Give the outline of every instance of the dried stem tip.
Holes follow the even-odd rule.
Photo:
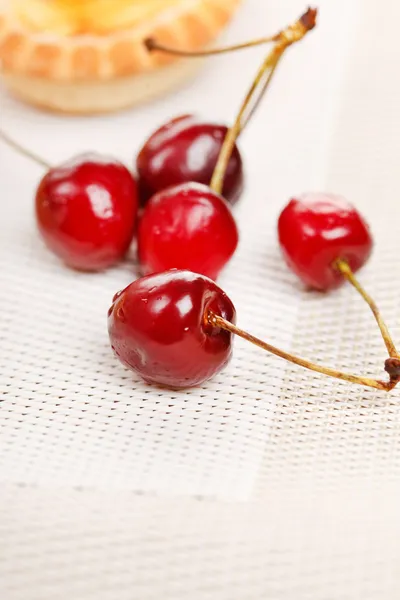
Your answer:
[[[398,358],[391,357],[385,361],[385,370],[389,375],[391,383],[395,384],[399,382],[400,380],[400,359]]]
[[[286,29],[281,31],[274,35],[255,39],[245,42],[223,47],[195,51],[182,49],[165,45],[161,43],[156,39],[152,37],[144,38],[143,43],[148,52],[158,51],[178,57],[201,58],[224,54],[250,48],[272,42],[280,42],[288,46],[295,42],[300,40],[305,34],[316,26],[317,9],[308,8],[308,10],[293,24]]]
[[[317,9],[312,8],[308,8],[308,9],[302,16],[299,20],[308,31],[312,30],[316,25]]]
[[[211,181],[210,186],[213,191],[219,194],[222,193],[223,185],[226,172],[236,140],[243,130],[259,105],[262,98],[266,92],[271,81],[276,68],[286,49],[303,39],[308,32],[315,26],[317,10],[313,9],[308,9],[301,18],[291,25],[277,34],[274,46],[261,65],[252,84],[243,101],[233,125],[228,131],[221,149]]]

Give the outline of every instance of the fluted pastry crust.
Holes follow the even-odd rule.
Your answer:
[[[104,81],[126,76],[148,73],[175,62],[177,58],[157,52],[149,52],[142,42],[149,37],[155,38],[162,43],[186,50],[195,50],[210,44],[230,19],[241,0],[183,0],[169,8],[166,0],[166,8],[155,16],[130,28],[117,30],[106,35],[94,35],[90,34],[70,36],[48,32],[32,31],[18,17],[8,0],[0,0],[0,58],[3,72],[9,75],[26,76],[64,82],[75,82]]]

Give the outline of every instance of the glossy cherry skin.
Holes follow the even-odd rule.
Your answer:
[[[325,291],[339,287],[345,280],[333,264],[339,259],[346,259],[354,273],[363,266],[371,254],[373,243],[368,225],[354,207],[342,197],[325,193],[308,193],[292,199],[282,212],[278,222],[279,243],[287,264],[306,285],[317,290]]]
[[[230,333],[210,325],[207,320],[207,313],[209,309],[215,313],[234,323],[236,318],[235,308],[229,298],[216,284],[206,277],[187,271],[173,270],[166,272],[141,278],[135,281],[115,296],[108,314],[108,327],[111,344],[115,354],[125,366],[138,373],[148,382],[172,388],[183,388],[196,386],[211,378],[225,367],[230,359],[232,351],[232,337]]]
[[[160,128],[146,141],[137,158],[137,168],[142,202],[146,203],[152,195],[170,186],[188,182],[196,182],[209,185],[227,130],[226,126],[204,122],[192,115],[184,115],[169,122]],[[226,173],[222,195],[233,205],[238,200],[243,190],[244,183],[243,166],[241,156],[237,146],[235,146]]]
[[[70,267],[85,271],[93,271],[102,270],[113,265],[123,258],[127,251],[134,235],[138,206],[138,198],[137,185],[132,175],[124,165],[114,159],[94,154],[85,154],[48,171],[41,181],[36,193],[36,217],[39,230],[47,246]]]
[[[148,274],[174,268],[190,270],[215,279],[234,253],[238,243],[238,231],[234,218],[226,201],[207,186],[195,183],[188,183],[168,188],[154,196],[145,207],[138,229],[138,254],[143,273]]]

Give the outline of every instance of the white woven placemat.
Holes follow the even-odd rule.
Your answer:
[[[293,368],[238,340],[230,368],[202,388],[173,394],[147,386],[117,363],[109,350],[105,316],[112,295],[136,275],[130,262],[104,275],[79,275],[62,268],[37,239],[32,213],[32,195],[41,170],[0,146],[0,300],[0,600],[153,600],[397,600],[400,596],[400,419],[399,396],[356,388]],[[276,215],[291,194],[317,188],[342,193],[358,205],[371,223],[376,240],[375,254],[361,277],[380,304],[397,340],[400,336],[398,165],[400,138],[397,25],[400,9],[396,1],[321,0],[319,28],[286,57],[260,115],[241,141],[248,175],[246,194],[237,210],[241,233],[241,247],[220,282],[236,304],[240,325],[268,340],[310,358],[356,371],[379,375],[385,351],[370,314],[348,286],[329,296],[306,293],[282,264],[275,237]],[[33,149],[56,162],[88,148],[115,154],[128,162],[151,130],[171,116],[191,110],[223,121],[231,118],[263,52],[259,50],[213,60],[195,83],[175,96],[138,111],[100,119],[65,119],[36,112],[11,100],[3,90],[0,96],[1,126]],[[277,29],[305,9],[302,0],[248,0],[226,39],[242,39]]]

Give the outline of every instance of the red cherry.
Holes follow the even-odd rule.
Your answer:
[[[354,273],[363,266],[370,256],[373,244],[368,225],[354,207],[343,198],[332,194],[308,193],[291,200],[281,213],[278,224],[279,241],[283,254],[288,265],[306,285],[319,290],[333,289],[340,286],[345,280],[340,272],[335,268],[334,263],[339,259],[345,260]]]
[[[47,246],[69,266],[81,270],[89,271],[106,269],[124,257],[129,247],[134,233],[138,204],[137,187],[133,176],[125,166],[114,159],[94,154],[80,156],[55,168],[50,169],[40,182],[36,195],[36,216],[39,229]]]
[[[145,208],[138,230],[138,253],[143,272],[147,274],[176,268],[190,270],[216,279],[219,273],[232,256],[238,244],[238,231],[235,221],[228,205],[223,198],[206,186],[196,183],[188,183],[171,187],[153,196]]]
[[[186,271],[173,270],[166,272],[141,278],[135,281],[115,296],[108,314],[108,325],[111,344],[116,355],[125,366],[138,373],[148,382],[175,388],[182,388],[196,386],[209,379],[223,369],[230,359],[232,351],[232,334],[210,324],[207,319],[208,309],[234,323],[236,316],[235,309],[229,298],[216,284],[206,277]]]
[[[157,130],[146,142],[140,152],[137,159],[137,168],[143,204],[154,194],[170,186],[188,182],[196,182],[209,185],[227,130],[226,126],[208,123],[200,120],[192,115],[185,115],[172,120]],[[232,205],[238,200],[243,190],[243,167],[239,149],[235,146],[226,172],[222,194]]]

